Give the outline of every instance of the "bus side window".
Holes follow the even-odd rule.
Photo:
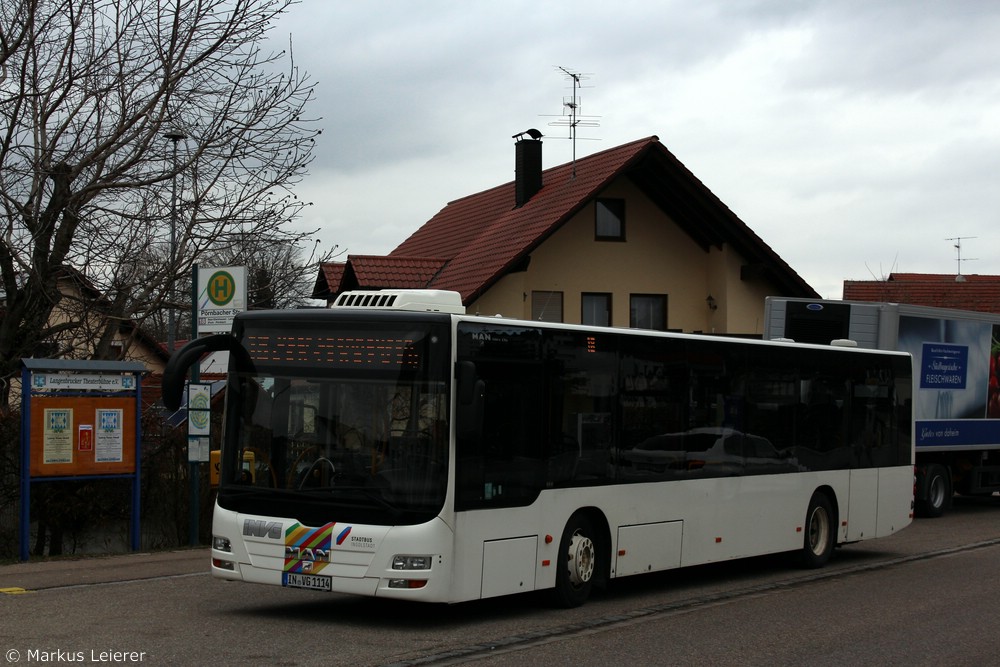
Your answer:
[[[544,484],[545,473],[542,440],[544,431],[541,369],[537,365],[481,362],[475,366],[484,388],[482,427],[479,435],[460,434],[457,446],[457,461],[459,484],[458,508],[463,509],[484,506],[512,506],[529,504],[535,497]]]

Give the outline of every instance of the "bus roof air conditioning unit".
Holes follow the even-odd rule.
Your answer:
[[[372,309],[386,309],[425,312],[438,312],[456,314],[465,314],[466,310],[462,303],[460,294],[454,291],[418,289],[410,290],[391,290],[356,291],[346,292],[338,296],[332,307],[337,308]]]

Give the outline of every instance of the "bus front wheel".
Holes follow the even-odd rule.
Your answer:
[[[802,552],[802,565],[808,568],[818,568],[824,566],[830,559],[836,543],[836,530],[833,509],[828,496],[818,491],[813,494],[808,507],[806,518],[804,541]]]
[[[592,521],[583,512],[577,512],[569,520],[563,532],[558,553],[558,567],[556,575],[556,584],[553,594],[554,602],[560,607],[575,607],[584,603],[588,598],[592,589],[594,577],[597,570],[597,549],[595,541],[595,533]]]

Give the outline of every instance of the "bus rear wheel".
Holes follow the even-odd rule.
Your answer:
[[[586,514],[577,511],[569,520],[563,532],[558,553],[558,567],[556,575],[556,584],[553,594],[553,600],[558,606],[570,608],[581,605],[589,598],[598,564],[598,555],[593,524]]]
[[[831,503],[827,495],[818,491],[813,494],[810,501],[806,516],[804,541],[801,560],[804,567],[812,569],[822,567],[829,561],[836,543],[836,535],[834,515]]]

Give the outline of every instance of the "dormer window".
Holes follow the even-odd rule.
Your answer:
[[[602,241],[625,241],[625,200],[614,198],[597,198],[595,204],[595,240]]]

